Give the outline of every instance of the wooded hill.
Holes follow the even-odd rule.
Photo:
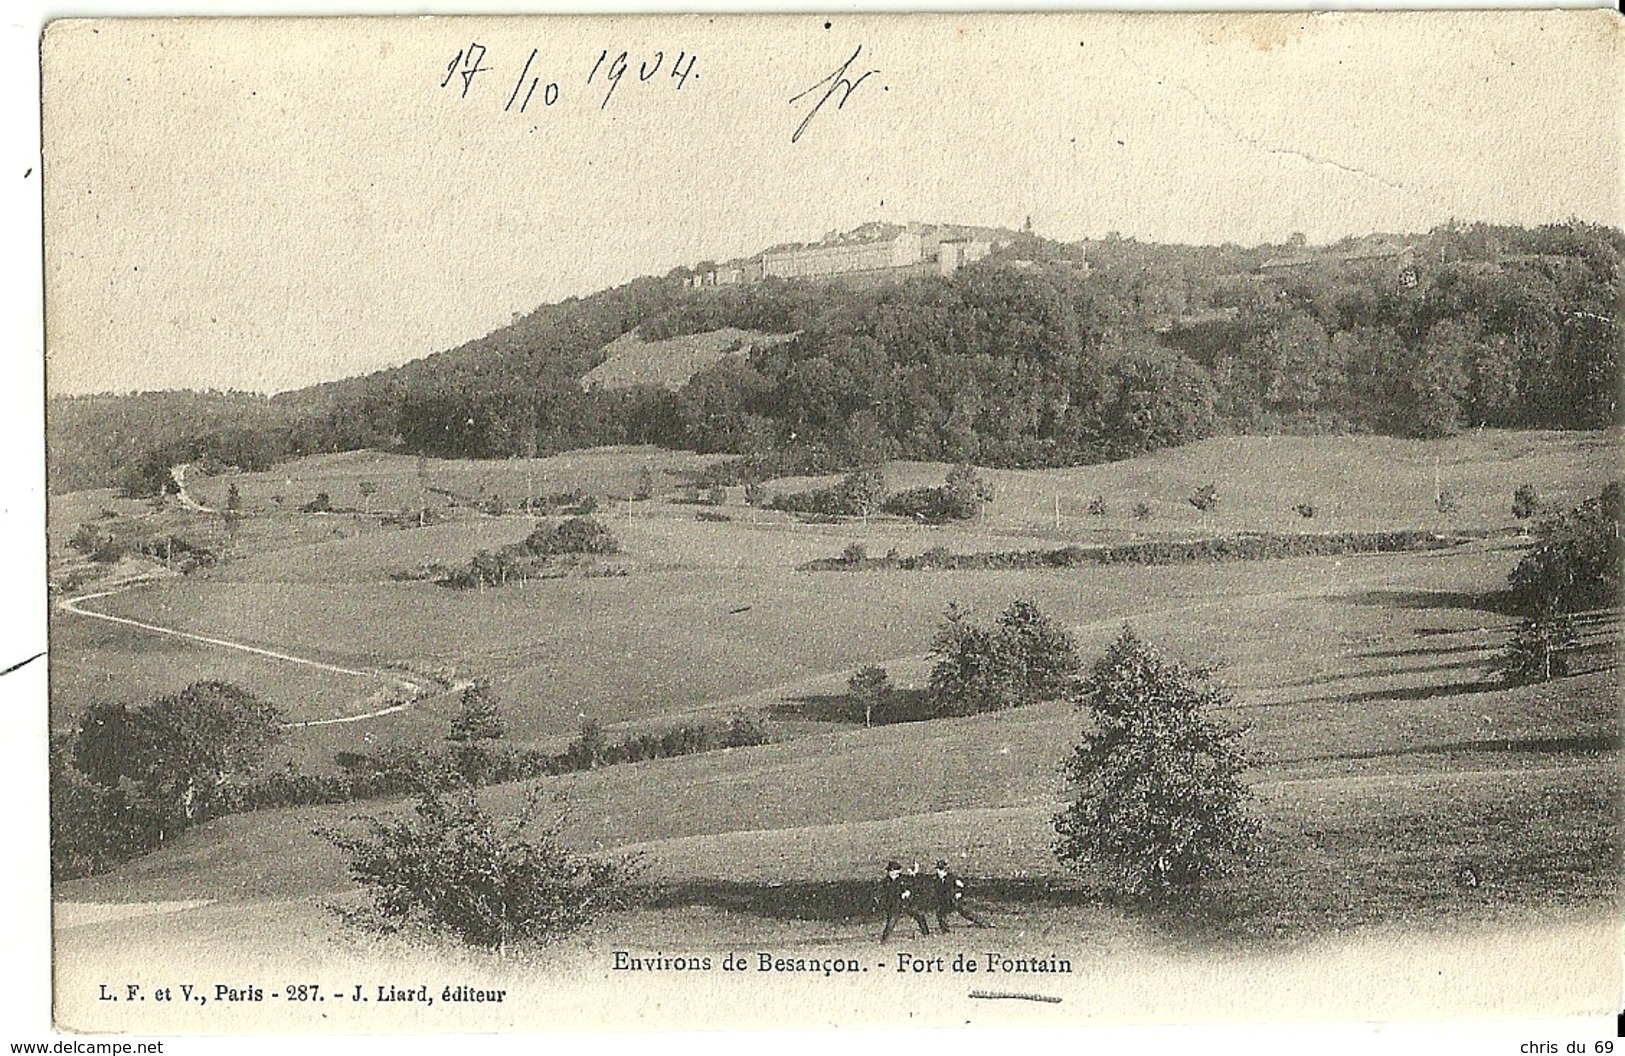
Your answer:
[[[1602,429],[1618,419],[1620,262],[1625,236],[1615,229],[1573,222],[1536,228],[1452,224],[1422,235],[1349,240],[1330,246],[1178,246],[1115,238],[1067,245],[1028,235],[950,278],[926,277],[861,290],[837,283],[774,280],[695,290],[676,272],[544,306],[481,338],[396,368],[279,395],[161,393],[52,399],[48,429],[52,491],[118,484],[138,493],[159,488],[170,463],[208,459],[255,469],[295,455],[373,447],[443,457],[496,458],[635,441],[745,455],[781,468],[836,468],[892,457],[1012,466],[1070,465],[1123,457],[1221,432],[1354,431],[1437,437],[1468,426]],[[657,386],[591,391],[580,383],[615,339],[633,330],[650,342],[730,328],[797,337],[702,369],[677,391]]]

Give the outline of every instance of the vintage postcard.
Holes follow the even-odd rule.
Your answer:
[[[1466,1021],[1605,1016],[1621,1009],[1620,569],[1621,22],[1600,11],[1400,14],[967,14],[56,21],[42,39],[48,499],[50,785],[54,1022],[60,1031],[130,1035],[531,1033],[545,1030]]]

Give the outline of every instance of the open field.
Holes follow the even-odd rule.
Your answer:
[[[1522,549],[1506,509],[1512,482],[1532,481],[1557,504],[1595,493],[1610,472],[1602,437],[1491,433],[1433,445],[1349,438],[1220,440],[1125,464],[1046,473],[996,473],[996,504],[974,524],[933,530],[888,520],[820,526],[731,504],[725,522],[697,522],[693,506],[667,501],[621,503],[601,515],[624,544],[624,578],[546,580],[474,592],[390,579],[391,572],[435,560],[449,565],[525,536],[532,518],[460,514],[423,530],[382,529],[365,516],[328,517],[355,530],[322,540],[292,531],[276,546],[92,602],[97,610],[347,666],[491,678],[515,742],[560,748],[585,717],[638,728],[749,708],[769,717],[777,743],[602,769],[549,780],[571,802],[581,847],[641,851],[656,887],[650,904],[540,958],[592,974],[609,942],[649,949],[855,949],[875,931],[872,881],[883,859],[955,858],[1008,943],[1038,937],[1087,957],[1102,944],[1138,957],[1206,956],[1216,943],[1292,951],[1347,930],[1507,927],[1527,914],[1560,931],[1616,912],[1620,875],[1618,614],[1589,621],[1578,675],[1509,690],[1493,674],[1512,622],[1496,596]],[[845,679],[860,664],[882,663],[902,687],[924,684],[930,635],[949,600],[987,619],[1021,596],[1070,626],[1090,658],[1126,623],[1182,661],[1215,669],[1255,763],[1248,775],[1267,837],[1251,872],[1216,886],[1200,915],[1175,919],[1104,904],[1051,857],[1049,821],[1065,794],[1056,769],[1083,721],[1061,703],[961,719],[862,729],[841,715]],[[1150,524],[1173,533],[1177,504],[1215,458],[1254,468],[1218,476],[1225,501],[1213,530],[1304,530],[1274,515],[1301,475],[1318,476],[1322,508],[1341,510],[1335,530],[1447,526],[1430,501],[1434,451],[1464,488],[1449,526],[1492,535],[1441,551],[1217,564],[1018,571],[796,573],[796,565],[862,540],[871,550],[994,550],[1137,529],[1122,525],[1041,527],[1044,503],[1162,490],[1167,506]],[[242,922],[244,949],[292,942],[302,958],[391,958],[393,947],[338,931],[308,909],[314,901],[348,898],[342,859],[312,829],[400,806],[382,802],[221,817],[106,875],[59,885],[61,903],[212,903],[126,922],[98,918],[60,932],[63,943],[118,942],[133,926],[189,949],[210,919]],[[236,680],[300,718],[355,713],[375,686],[53,612],[53,719],[64,724],[99,695],[138,699],[204,676]],[[448,694],[374,721],[293,731],[277,757],[319,770],[339,750],[441,738],[456,699]],[[582,456],[604,483],[635,479],[642,451]],[[313,459],[288,470],[341,487],[342,464]],[[943,467],[897,466],[891,487],[939,480]],[[495,963],[437,947],[429,960],[498,972]],[[516,808],[523,789],[499,785],[481,794],[493,808]],[[446,464],[443,474],[510,473],[513,467]],[[1201,518],[1186,506],[1180,531],[1194,534]]]

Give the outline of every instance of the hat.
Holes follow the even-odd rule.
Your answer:
[[[938,870],[946,871],[949,868],[947,860],[938,860],[935,867]]]
[[[896,860],[889,860],[886,865],[886,871],[900,871],[902,867]]]

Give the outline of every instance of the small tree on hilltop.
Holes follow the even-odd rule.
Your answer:
[[[874,715],[878,712],[883,714],[892,691],[888,673],[885,669],[877,665],[867,665],[853,674],[848,681],[848,694],[857,709],[862,712],[865,727],[872,727]]]
[[[605,913],[632,904],[630,885],[641,868],[636,856],[594,860],[569,851],[562,842],[567,820],[561,808],[546,824],[537,824],[544,803],[539,786],[531,791],[518,815],[505,823],[484,811],[470,786],[447,793],[424,791],[409,816],[387,821],[360,817],[367,830],[359,834],[333,829],[316,831],[349,855],[349,872],[371,897],[369,912],[351,918],[378,931],[391,932],[413,925],[451,934],[466,944],[505,951],[513,941],[552,941],[579,930]]]
[[[1223,875],[1248,856],[1260,828],[1247,809],[1250,793],[1240,779],[1246,762],[1238,748],[1239,730],[1211,716],[1229,703],[1227,694],[1207,683],[1204,677],[1162,657],[1126,627],[1079,685],[1077,704],[1090,712],[1092,723],[1064,765],[1064,773],[1075,791],[1075,801],[1054,818],[1056,857],[1073,868],[1097,870],[1109,888],[1129,896],[1161,898],[1190,889],[1205,880]]]

